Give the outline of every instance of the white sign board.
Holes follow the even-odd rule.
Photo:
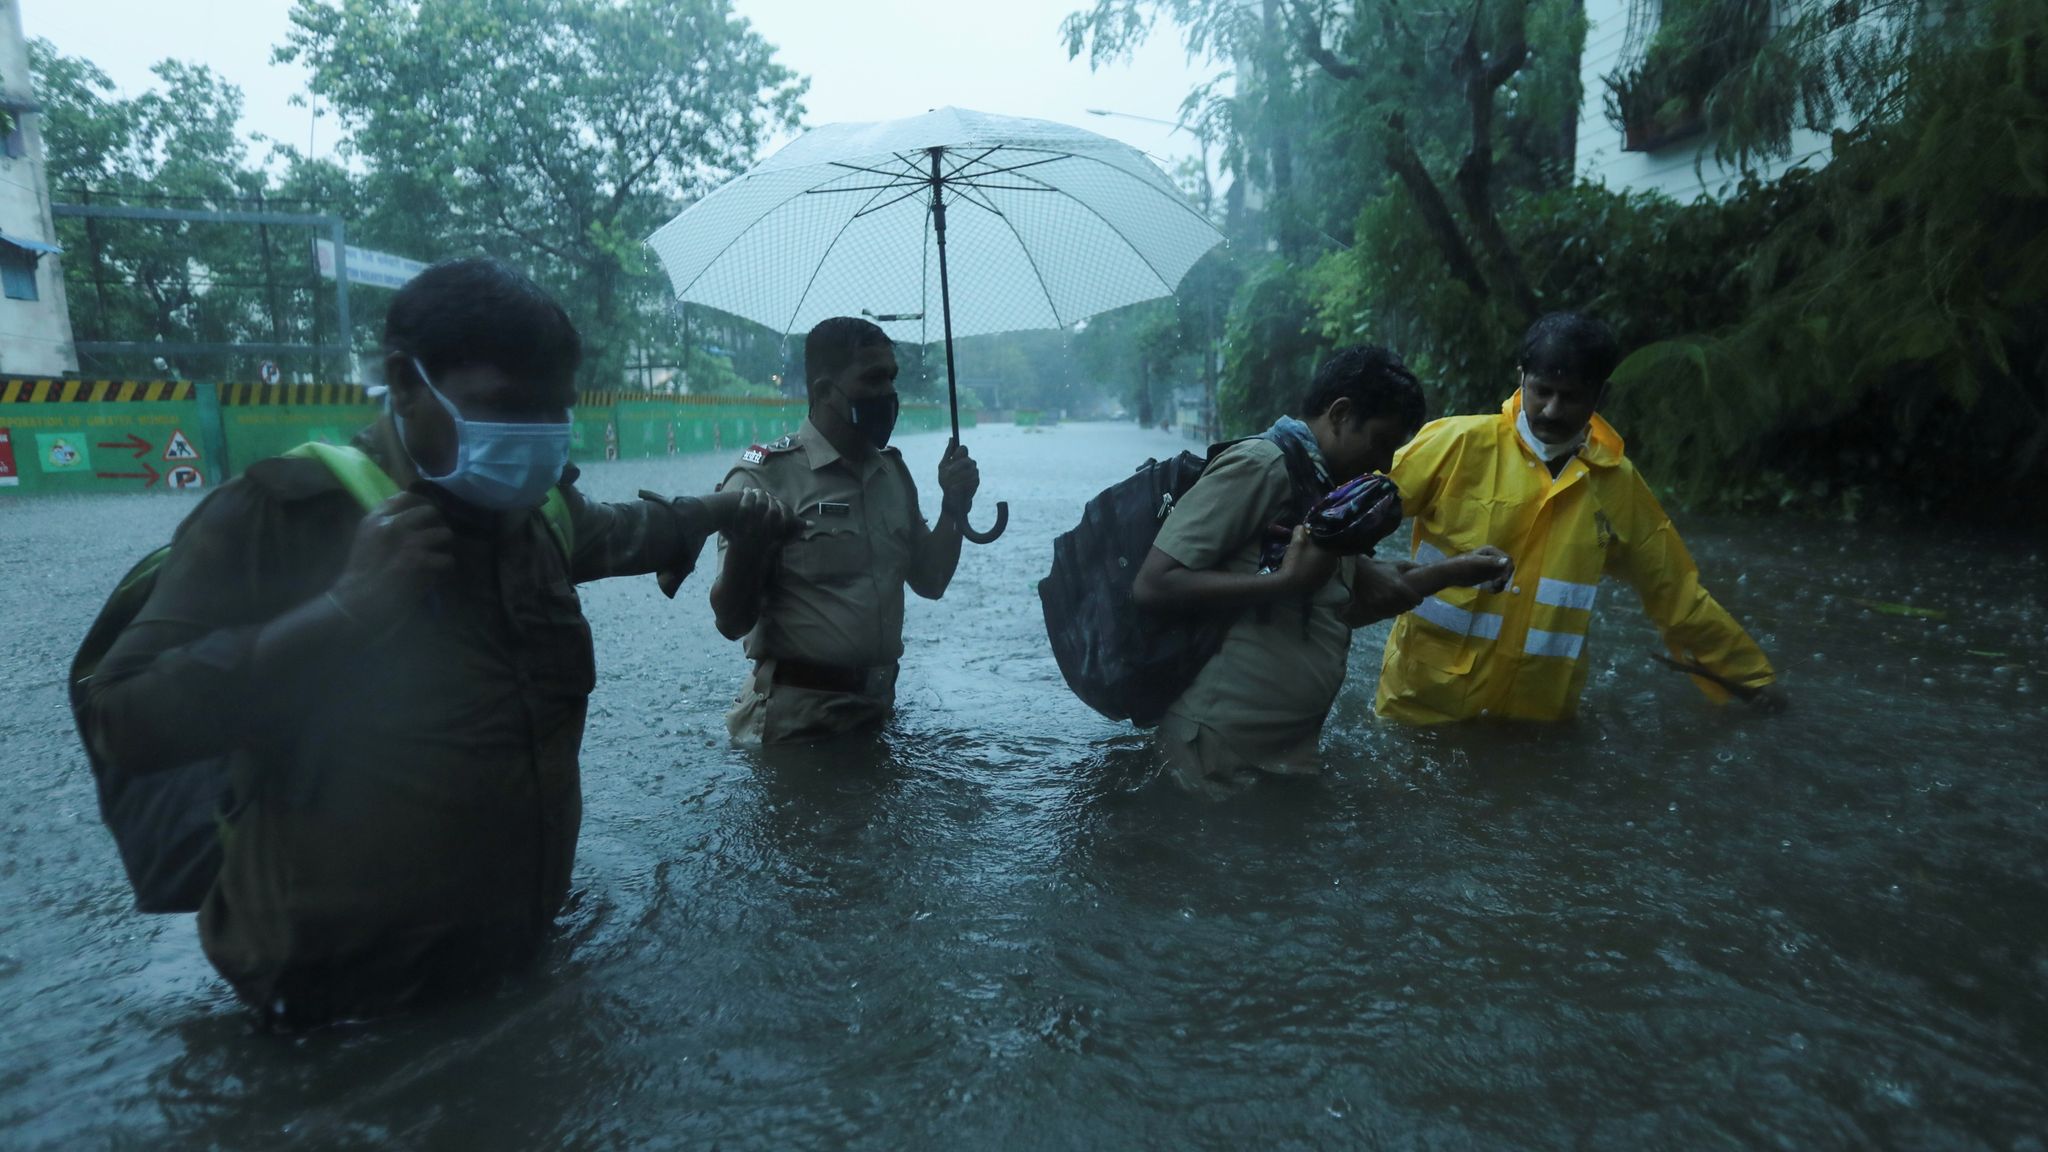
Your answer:
[[[394,289],[402,286],[427,267],[423,263],[386,253],[351,246],[346,247],[347,276],[350,283]],[[332,240],[315,239],[316,261],[321,276],[331,280],[335,278],[335,255]]]

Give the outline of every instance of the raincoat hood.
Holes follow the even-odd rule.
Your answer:
[[[1596,412],[1590,420],[1585,443],[1578,455],[1591,467],[1610,468],[1620,463],[1625,455],[1625,442],[1618,432]],[[1501,407],[1501,416],[1507,422],[1509,439],[1519,443],[1519,435],[1515,428],[1522,412],[1522,393],[1520,388],[1516,388]]]

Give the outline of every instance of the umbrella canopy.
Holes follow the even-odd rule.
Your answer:
[[[1222,238],[1161,170],[1137,149],[1097,134],[1051,122],[946,108],[893,122],[831,124],[809,132],[683,212],[649,239],[681,299],[734,313],[784,333],[802,331],[829,316],[870,313],[894,339],[931,343],[942,333],[941,267],[933,225],[942,218],[951,252],[951,336],[1064,326],[1109,309],[1171,294],[1191,266]],[[934,160],[946,214],[934,213]]]

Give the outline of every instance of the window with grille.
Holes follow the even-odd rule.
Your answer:
[[[34,301],[39,299],[36,276],[37,268],[37,255],[8,245],[0,244],[0,288],[4,288],[4,297],[8,299]]]

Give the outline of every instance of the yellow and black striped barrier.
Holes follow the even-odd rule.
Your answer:
[[[228,406],[367,406],[373,402],[366,389],[359,385],[326,383],[295,384],[229,383],[219,385],[221,404]]]
[[[8,379],[0,387],[0,404],[84,403],[185,401],[193,398],[194,385],[187,381],[130,381],[55,379]]]

